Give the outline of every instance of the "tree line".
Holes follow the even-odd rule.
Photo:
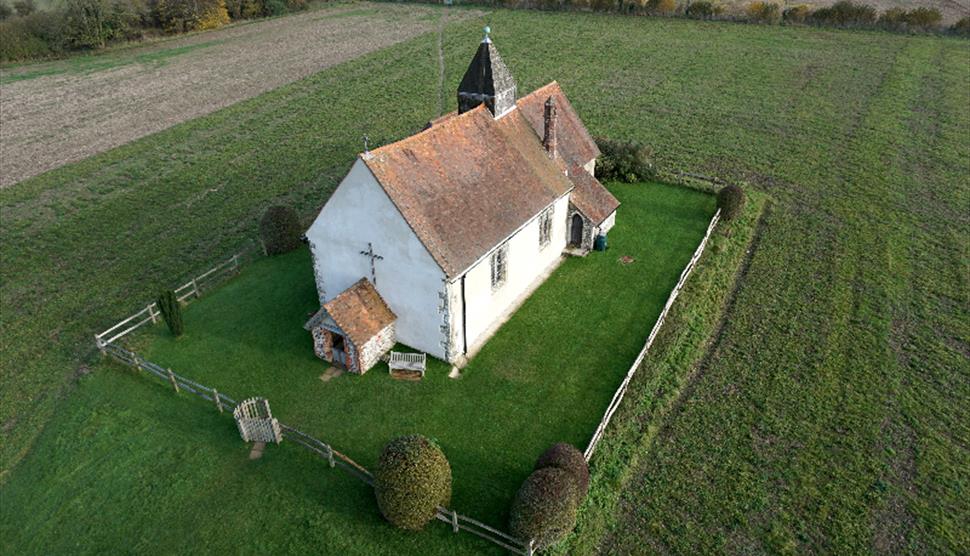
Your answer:
[[[307,8],[308,0],[62,0],[53,8],[39,9],[33,0],[0,0],[0,61],[5,62],[30,60],[57,57],[75,51],[98,49],[117,42],[137,40],[168,33],[177,33],[218,28],[232,21],[278,15]]]
[[[902,32],[928,32],[947,33],[970,36],[970,16],[964,17],[952,25],[944,26],[941,12],[935,8],[919,7],[908,10],[901,8],[890,8],[881,13],[872,5],[843,0],[826,7],[803,5],[785,6],[772,0],[754,0],[746,4],[724,3],[712,0],[480,0],[452,0],[458,3],[465,3],[510,8],[549,10],[571,10],[688,18],[706,20],[725,20],[765,24],[799,24],[846,28],[879,29]],[[433,4],[441,0],[426,0]]]

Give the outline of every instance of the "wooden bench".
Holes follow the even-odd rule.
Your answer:
[[[422,353],[404,353],[391,351],[388,361],[389,373],[396,378],[409,378],[415,380],[422,378],[424,376],[426,368],[426,354]]]

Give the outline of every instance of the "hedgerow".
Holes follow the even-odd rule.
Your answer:
[[[102,48],[114,42],[139,39],[150,31],[181,32],[213,29],[228,24],[231,20],[271,16],[306,9],[308,0],[66,0],[55,4],[53,8],[37,10],[33,0],[16,0],[13,10],[6,1],[0,2],[0,62],[19,61],[59,56],[74,51]]]
[[[602,153],[595,166],[596,177],[601,179],[631,183],[652,180],[656,175],[656,169],[653,160],[653,154],[650,147],[635,141],[627,141],[615,140],[601,137],[596,139],[596,143]]]
[[[375,492],[379,509],[385,518],[400,529],[420,530],[436,515],[437,507],[449,505],[451,496],[451,469],[446,457],[436,443],[421,435],[409,435],[394,439],[385,445],[375,471]]]
[[[748,5],[746,9],[748,20],[754,22],[772,24],[778,23],[781,19],[781,11],[779,5],[772,2],[768,2],[757,0]]]
[[[702,0],[697,2],[692,2],[685,8],[685,16],[694,19],[712,19],[724,12],[721,6],[705,0]]]

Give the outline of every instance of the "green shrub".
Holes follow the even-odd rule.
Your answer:
[[[182,316],[181,306],[174,291],[170,290],[166,290],[161,293],[156,302],[160,312],[171,333],[177,337],[182,335],[184,331]]]
[[[155,11],[159,22],[163,29],[170,32],[182,32],[217,28],[229,22],[229,14],[225,0],[157,0]]]
[[[31,14],[36,11],[36,6],[33,0],[16,0],[13,4],[13,8],[19,16],[26,16]]]
[[[781,20],[781,12],[778,4],[757,0],[748,4],[745,11],[748,20],[752,22],[774,24]]]
[[[705,0],[702,0],[688,5],[685,11],[686,17],[694,19],[712,19],[722,13],[723,9],[721,6]]]
[[[12,8],[4,1],[0,1],[0,21],[4,20],[10,17],[13,13]]]
[[[656,171],[653,161],[652,151],[649,147],[635,141],[620,141],[603,138],[597,138],[596,143],[602,153],[596,164],[596,176],[601,179],[621,181],[631,183],[653,179],[656,175]]]
[[[742,190],[738,185],[730,184],[721,189],[717,195],[717,206],[721,211],[721,218],[728,221],[733,219],[740,213],[745,201],[745,197]]]
[[[924,31],[933,29],[939,26],[942,20],[942,14],[935,8],[918,7],[906,13],[906,21],[910,29],[924,30]]]
[[[260,235],[267,255],[273,255],[285,253],[293,250],[300,246],[301,241],[302,229],[297,213],[291,208],[283,206],[272,206],[267,209],[262,218],[259,225]]]
[[[569,534],[575,526],[578,508],[576,487],[575,482],[568,472],[556,467],[547,467],[534,471],[524,482],[511,505],[509,527],[512,535],[524,541],[535,540],[536,549],[543,550],[557,543]]]
[[[43,58],[54,56],[64,51],[65,45],[62,31],[64,24],[62,11],[37,11],[27,16],[10,18],[0,22],[0,61],[19,61]]]
[[[819,24],[847,27],[864,27],[873,25],[877,19],[877,12],[872,6],[864,4],[856,4],[849,0],[841,0],[830,6],[821,8],[813,12],[810,21]]]
[[[375,471],[375,492],[379,509],[386,519],[399,528],[411,530],[420,530],[436,515],[438,506],[445,506],[450,503],[451,491],[451,468],[442,450],[432,441],[422,435],[410,435],[397,438],[385,444]]]
[[[23,25],[22,18],[11,18],[0,21],[0,61],[6,62],[19,61],[49,56],[53,52],[45,41],[29,32],[25,25]]]
[[[557,443],[545,451],[538,459],[535,465],[535,470],[551,467],[559,468],[568,473],[576,485],[577,505],[580,505],[588,492],[590,478],[588,465],[582,452],[572,445],[567,443]]]
[[[287,9],[285,0],[264,0],[264,8],[263,15],[268,16],[278,16],[286,13]]]
[[[782,20],[787,23],[792,23],[799,24],[804,23],[811,17],[812,11],[810,6],[802,4],[790,7],[785,9],[782,14]]]
[[[653,15],[669,16],[675,13],[677,6],[676,0],[647,0],[644,7],[645,11],[650,14]]]
[[[907,12],[904,8],[895,7],[887,10],[880,15],[878,22],[881,27],[892,30],[897,30],[905,28]]]
[[[951,26],[950,31],[956,34],[966,36],[970,36],[970,16],[966,16],[957,21],[954,25]]]
[[[65,0],[63,34],[64,40],[68,48],[77,49],[102,48],[112,40],[135,38],[140,35],[143,22],[148,16],[149,12],[145,3],[141,0]]]

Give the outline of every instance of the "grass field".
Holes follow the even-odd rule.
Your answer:
[[[692,373],[681,401],[657,419],[634,424],[648,433],[618,506],[591,528],[596,506],[583,511],[584,545],[610,551],[700,552],[718,550],[825,552],[962,551],[969,545],[966,461],[970,460],[970,320],[968,316],[970,125],[970,42],[945,38],[585,15],[495,11],[485,18],[447,26],[443,41],[448,104],[486,20],[523,93],[558,78],[593,133],[646,140],[666,167],[746,179],[775,199],[712,353]],[[69,472],[45,484],[41,479],[66,458],[82,468],[135,458],[147,462],[193,452],[224,453],[219,440],[173,427],[167,441],[145,446],[121,432],[159,426],[191,409],[147,404],[150,396],[132,392],[133,376],[103,371],[73,387],[94,330],[253,236],[256,217],[266,204],[282,200],[314,213],[346,170],[366,133],[381,143],[410,133],[439,112],[437,36],[425,35],[2,191],[4,260],[0,275],[3,496],[42,487],[51,504],[73,499],[103,547],[111,538],[111,509],[136,491],[149,507],[169,497],[180,502],[179,522],[161,530],[147,510],[127,518],[144,526],[142,552],[161,538],[164,546],[187,547],[192,517],[212,510],[210,497],[163,489],[147,478],[107,474],[88,482]],[[47,514],[18,513],[17,520],[39,551],[68,542],[93,542],[91,537],[66,538],[45,527]],[[316,520],[270,520],[336,551],[350,546],[345,538],[328,538]],[[293,501],[268,485],[251,484],[251,500]],[[250,484],[240,475],[208,469],[202,479],[214,484]],[[624,467],[605,451],[596,469]],[[403,535],[387,543],[387,552],[416,541]],[[259,548],[259,536],[245,531],[237,540]],[[332,479],[316,474],[324,497]],[[13,467],[33,445],[35,451],[22,467]],[[242,519],[226,510],[226,522]]]
[[[373,468],[383,444],[396,436],[418,432],[437,439],[449,458],[455,479],[452,502],[464,513],[503,528],[509,503],[541,452],[560,440],[585,448],[611,398],[700,239],[713,212],[713,196],[676,186],[618,184],[612,188],[624,207],[620,223],[610,235],[611,250],[566,261],[465,368],[460,381],[447,378],[450,366],[435,360],[424,380],[415,383],[392,380],[383,363],[362,377],[347,376],[325,383],[318,378],[328,366],[313,355],[311,338],[301,325],[319,306],[309,255],[304,249],[280,258],[262,259],[238,279],[189,308],[184,317],[188,333],[176,341],[163,327],[155,327],[155,342],[139,351],[148,359],[241,399],[257,394],[269,399],[280,420],[323,439],[368,468]],[[616,259],[631,255],[637,262],[623,266]]]

